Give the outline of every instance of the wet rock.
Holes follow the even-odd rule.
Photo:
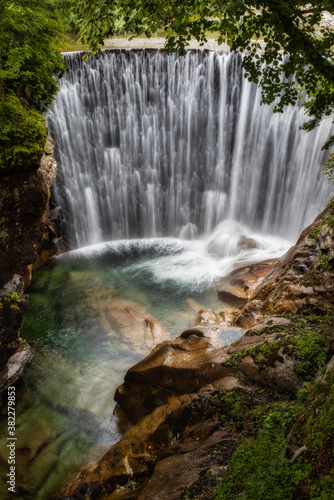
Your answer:
[[[2,286],[12,278],[13,274],[18,272],[24,267],[34,262],[37,258],[43,234],[45,221],[44,216],[48,200],[48,190],[41,172],[37,172],[19,173],[15,175],[7,176],[0,176],[0,188],[1,192],[0,205],[1,220],[0,233],[0,286]]]
[[[235,323],[239,326],[246,327],[258,321],[265,316],[272,315],[279,315],[283,313],[297,314],[304,307],[311,306],[322,310],[326,302],[330,302],[334,292],[334,276],[329,258],[334,250],[334,231],[331,225],[331,217],[333,217],[333,200],[310,226],[303,231],[296,244],[280,259],[257,287],[249,296],[250,300]]]
[[[115,399],[132,423],[138,422],[144,416],[150,413],[154,408],[165,404],[172,395],[189,394],[198,390],[208,384],[227,376],[233,375],[233,371],[221,364],[228,359],[225,349],[216,345],[210,338],[206,337],[203,331],[198,330],[194,333],[190,330],[187,338],[179,338],[171,342],[165,342],[159,345],[142,361],[130,369],[126,374],[124,384],[117,389]]]
[[[171,500],[177,500],[184,491],[192,486],[199,480],[201,472],[208,468],[208,455],[210,451],[224,440],[229,439],[232,441],[232,446],[234,447],[235,441],[226,430],[219,430],[205,437],[197,437],[195,441],[185,443],[178,445],[176,449],[172,450],[174,453],[158,462],[150,479],[140,491],[138,496],[138,500],[145,500],[149,498],[152,500],[160,500],[165,497]]]
[[[166,445],[172,437],[167,422],[170,417],[174,416],[174,429],[184,422],[184,409],[188,408],[187,417],[189,414],[190,404],[195,395],[184,395],[178,398],[173,397],[169,400],[168,404],[156,409],[149,415],[141,420],[139,424],[131,428],[118,443],[113,446],[101,459],[96,467],[85,470],[81,475],[82,479],[74,482],[64,494],[63,498],[79,498],[82,493],[91,495],[91,498],[98,498],[102,488],[108,486],[109,491],[117,491],[117,487],[127,483],[129,479],[135,479],[147,476],[153,469],[157,449]]]
[[[239,310],[235,308],[226,308],[218,313],[219,317],[219,320],[220,324],[224,324],[228,326],[232,325],[240,314],[240,310]]]
[[[327,225],[324,225],[320,230],[317,239],[319,243],[319,248],[322,250],[333,250],[334,232],[333,228]]]
[[[54,143],[49,139],[40,162],[18,166],[15,172],[0,172],[0,179],[0,285],[0,298],[2,307],[0,313],[0,372],[21,374],[24,365],[31,356],[28,347],[20,341],[19,336],[22,325],[27,304],[27,296],[23,296],[23,291],[30,285],[32,266],[38,260],[38,266],[55,253],[56,249],[52,242],[55,236],[49,223],[49,189],[56,176],[56,165],[53,155]],[[16,280],[19,273],[22,286],[22,290],[14,290],[8,295],[6,289],[8,283]],[[14,354],[17,348],[19,349],[17,358],[8,366],[9,360]],[[7,386],[3,379],[1,386],[2,390]],[[16,380],[18,376],[14,376],[9,379]]]
[[[131,346],[130,348],[139,353],[145,354],[157,344],[170,338],[168,331],[159,321],[138,304],[124,300],[109,300],[112,296],[112,289],[106,296],[110,298],[102,301],[96,300],[93,306],[98,315],[102,327],[107,334]]]
[[[252,356],[246,356],[234,363],[247,375],[253,380],[259,382],[261,385],[272,388],[273,390],[294,395],[295,396],[300,388],[303,386],[304,381],[296,375],[295,370],[297,363],[295,359],[285,354],[282,349],[267,358],[267,364],[264,366],[259,366],[255,361]],[[276,340],[273,336],[271,339],[267,339],[268,342]]]
[[[20,377],[26,365],[32,361],[34,354],[32,349],[25,340],[19,339],[18,345],[15,350],[15,352],[11,355],[2,371],[0,373],[0,391],[4,390],[8,387],[13,385]]]
[[[3,391],[10,384],[11,377],[7,376],[10,370],[8,364],[9,360],[20,346],[20,353],[22,350],[22,344],[19,335],[22,328],[28,300],[27,296],[24,293],[24,283],[22,277],[17,274],[0,290],[0,343],[1,341],[0,357],[1,387]],[[21,353],[20,355],[22,364],[25,356]]]
[[[277,391],[295,395],[303,384],[303,380],[296,375],[296,368],[299,364],[298,360],[291,355],[286,353],[284,347],[280,347],[271,349],[270,346],[276,344],[278,340],[286,338],[287,332],[283,329],[288,327],[292,322],[284,318],[276,317],[269,317],[253,326],[240,338],[230,345],[227,352],[232,355],[238,355],[232,361],[239,369],[253,380],[264,386],[269,387]],[[259,361],[256,361],[256,347],[266,347],[264,354],[259,357]]]
[[[219,323],[219,318],[217,314],[211,309],[200,309],[198,312],[197,319],[196,317],[195,324],[198,325],[215,324]]]
[[[284,335],[280,332],[275,333],[259,335],[249,336],[244,336],[238,339],[229,346],[228,350],[228,354],[234,354],[239,353],[246,350],[255,348],[255,347],[264,345],[265,344],[270,344],[279,338],[280,338]]]
[[[187,305],[189,308],[190,309],[196,313],[202,309],[204,309],[198,302],[193,299],[189,298],[188,297],[185,301]]]
[[[128,431],[119,443],[115,444],[102,458],[96,466],[85,470],[80,476],[64,493],[61,499],[65,500],[85,498],[98,499],[104,495],[111,500],[121,499],[172,498],[176,499],[185,488],[189,487],[197,481],[201,472],[215,465],[222,458],[214,455],[214,450],[217,445],[225,449],[225,459],[230,457],[235,448],[237,440],[230,430],[220,428],[214,409],[207,402],[208,391],[199,396],[193,394],[176,397],[171,397],[167,405],[157,408]],[[235,387],[231,382],[225,387]],[[208,453],[212,453],[209,461]]]
[[[246,296],[241,290],[237,290],[236,288],[231,289],[225,288],[221,288],[217,290],[218,296],[218,298],[227,304],[233,307],[238,309],[242,309],[247,303],[248,302],[248,298]]]
[[[244,291],[247,296],[249,296],[263,280],[266,275],[271,271],[278,259],[273,259],[253,264],[237,269],[231,273],[231,278],[229,283],[230,287],[236,287],[240,288]]]
[[[246,251],[259,248],[259,244],[252,238],[249,238],[243,235],[241,235],[238,240],[237,245],[238,252],[242,251]]]

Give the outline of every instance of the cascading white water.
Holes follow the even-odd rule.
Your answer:
[[[57,197],[65,212],[74,246],[81,246],[112,239],[160,236],[192,237],[210,233],[222,220],[231,219],[244,223],[254,230],[294,239],[324,205],[330,195],[332,186],[323,176],[320,163],[326,159],[321,147],[331,132],[331,120],[325,120],[314,132],[306,134],[298,129],[305,119],[302,107],[287,107],[283,115],[274,114],[271,106],[260,106],[260,89],[242,78],[241,55],[202,51],[189,51],[186,56],[169,55],[157,50],[107,51],[85,62],[80,54],[66,56],[69,66],[61,84],[61,89],[49,115],[49,129],[56,141],[58,166]]]

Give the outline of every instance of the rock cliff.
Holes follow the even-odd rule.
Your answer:
[[[40,161],[36,164],[28,164],[24,170],[14,172],[2,170],[0,174],[0,317],[0,392],[4,391],[8,386],[13,384],[20,376],[24,367],[33,357],[32,350],[25,341],[20,338],[20,332],[23,325],[28,298],[24,292],[30,283],[33,266],[40,264],[56,252],[56,242],[57,236],[51,223],[49,208],[50,188],[56,176],[56,163],[53,156],[54,143],[49,138]]]

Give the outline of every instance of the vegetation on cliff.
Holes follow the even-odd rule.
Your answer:
[[[233,498],[240,498],[251,500],[284,500],[288,498],[297,499],[329,499],[334,490],[334,462],[332,454],[332,448],[334,432],[333,416],[334,400],[333,379],[334,375],[332,361],[327,369],[327,364],[333,351],[333,309],[328,309],[325,316],[306,308],[297,315],[291,316],[292,324],[284,338],[286,349],[292,349],[297,360],[302,358],[302,365],[296,364],[296,372],[304,379],[304,386],[297,394],[297,398],[283,398],[273,403],[250,408],[247,412],[243,411],[239,417],[242,422],[241,430],[246,426],[252,429],[252,435],[243,440],[233,455],[230,465],[214,495],[215,500],[229,500]],[[261,358],[268,361],[276,346],[271,346],[271,352]],[[297,352],[296,346],[290,339],[298,332]],[[310,331],[314,338],[314,342],[309,342]]]
[[[76,1],[74,21],[81,41],[89,44],[95,52],[106,37],[118,33],[129,33],[135,36],[143,34],[150,37],[158,30],[164,29],[167,38],[166,45],[167,50],[178,50],[182,55],[190,39],[194,38],[203,44],[208,33],[215,33],[219,43],[227,42],[231,49],[246,52],[243,62],[247,77],[252,81],[262,86],[264,103],[276,102],[276,111],[282,111],[285,105],[296,102],[303,96],[307,97],[305,107],[310,119],[303,128],[309,130],[317,126],[322,118],[332,116],[334,105],[334,67],[332,59],[332,48],[334,44],[334,31],[321,24],[323,13],[334,13],[333,1],[327,0],[296,0],[292,1],[280,0],[268,0],[261,2],[257,0],[238,1],[232,0],[222,1],[157,0],[126,1],[118,0],[111,3],[103,0],[96,0],[92,2]],[[326,144],[326,148],[334,143],[334,136]]]
[[[0,6],[0,169],[5,170],[20,169],[26,171],[33,162],[38,169],[38,161],[42,155],[46,139],[46,127],[43,115],[51,103],[58,89],[57,79],[64,72],[64,65],[57,41],[63,25],[57,3],[52,0],[4,0]]]

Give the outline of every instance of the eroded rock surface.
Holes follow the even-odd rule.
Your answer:
[[[0,391],[16,381],[25,364],[31,360],[31,353],[29,348],[23,343],[19,337],[23,322],[28,299],[24,292],[30,283],[33,264],[39,265],[56,252],[54,240],[56,236],[49,221],[49,189],[55,177],[56,171],[56,165],[53,155],[54,142],[48,140],[45,151],[39,164],[22,166],[20,171],[14,172],[3,172],[0,176],[0,316],[0,370],[1,374]],[[18,356],[13,358],[17,350]],[[6,373],[8,374],[6,383]]]
[[[185,338],[181,337],[173,341],[160,344],[143,360],[129,370],[126,375],[124,384],[117,389],[115,399],[131,422],[135,423],[148,414],[156,407],[164,405],[171,396],[178,396],[182,394],[189,394],[197,391],[204,386],[224,377],[233,374],[233,371],[223,365],[223,361],[227,359],[226,352],[223,348],[223,341],[219,348],[203,331],[194,329],[185,332]]]
[[[250,296],[249,301],[236,322],[239,326],[246,327],[259,321],[264,317],[270,315],[280,315],[284,313],[295,313],[308,306],[322,308],[324,301],[331,300],[334,293],[334,278],[333,274],[334,252],[334,231],[332,225],[333,211],[333,199],[323,213],[319,215],[313,223],[303,231],[297,242],[276,264]]]

